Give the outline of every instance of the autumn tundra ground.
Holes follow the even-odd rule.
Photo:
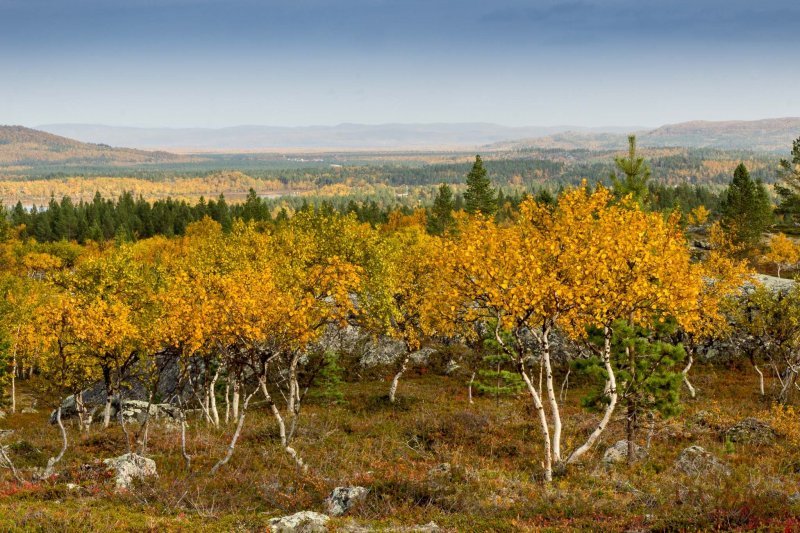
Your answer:
[[[81,531],[143,530],[148,531],[256,531],[268,529],[269,518],[303,510],[324,510],[324,500],[336,485],[360,485],[370,489],[366,501],[347,515],[329,522],[333,530],[386,529],[434,522],[445,531],[630,530],[800,530],[800,421],[791,408],[776,408],[759,396],[754,372],[749,368],[698,367],[693,380],[699,391],[696,400],[684,399],[684,410],[672,419],[658,420],[651,435],[648,457],[633,465],[602,466],[602,453],[624,435],[624,422],[618,417],[586,460],[559,473],[552,485],[541,482],[541,433],[524,394],[515,399],[478,396],[470,406],[462,378],[431,374],[411,376],[401,384],[397,405],[387,403],[386,384],[378,381],[344,383],[342,403],[311,401],[305,406],[296,446],[311,468],[303,474],[276,444],[274,420],[255,405],[232,460],[214,476],[207,472],[223,453],[233,428],[211,429],[198,420],[190,423],[188,448],[193,458],[192,472],[187,472],[178,448],[179,431],[164,427],[152,429],[148,453],[157,463],[159,478],[138,482],[131,491],[116,492],[113,479],[97,465],[97,459],[118,456],[127,449],[119,426],[105,430],[96,425],[89,435],[79,435],[76,427],[68,427],[71,443],[58,476],[45,482],[19,484],[3,471],[0,505],[0,530]],[[23,476],[31,477],[27,469],[44,465],[60,446],[58,431],[47,423],[48,412],[9,415],[2,425],[15,431],[3,439]],[[580,441],[593,427],[598,416],[580,407],[582,383],[573,384],[563,408],[566,428],[582,428],[565,436],[567,450]],[[712,453],[731,470],[687,475],[673,468],[681,451],[696,443]],[[726,429],[750,416],[771,424],[777,435],[771,443],[738,443],[724,436]],[[31,390],[23,391],[24,403],[35,399]],[[645,429],[640,443],[645,446],[650,430]]]

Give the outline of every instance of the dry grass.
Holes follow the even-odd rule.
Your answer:
[[[800,506],[788,497],[797,491],[800,478],[800,420],[758,398],[756,378],[749,371],[704,367],[693,377],[700,396],[685,402],[684,412],[674,419],[657,422],[649,458],[643,463],[606,470],[598,465],[603,449],[622,437],[623,423],[617,419],[585,463],[570,469],[547,487],[540,480],[541,437],[524,396],[499,402],[481,397],[470,407],[461,380],[433,375],[414,376],[401,383],[399,405],[388,405],[385,382],[348,383],[344,388],[346,403],[336,406],[307,404],[296,447],[313,469],[302,475],[276,444],[276,430],[270,418],[257,409],[248,417],[241,442],[231,462],[212,478],[206,473],[222,454],[232,428],[212,430],[195,421],[188,437],[195,465],[191,474],[184,471],[177,432],[160,427],[152,432],[149,455],[157,462],[160,478],[140,484],[133,492],[117,494],[109,477],[98,467],[81,467],[127,451],[119,427],[104,431],[98,427],[85,437],[70,427],[71,444],[57,480],[18,486],[5,471],[0,471],[0,530],[76,531],[81,530],[202,531],[263,530],[271,517],[306,509],[322,511],[324,499],[334,486],[356,484],[372,489],[365,504],[348,517],[332,522],[339,529],[355,522],[376,528],[434,522],[451,531],[510,531],[551,529],[600,530],[800,530]],[[58,445],[58,435],[43,413],[11,416],[0,424],[17,432],[4,440],[12,443],[11,454],[21,469],[43,465]],[[691,444],[703,445],[733,468],[731,477],[691,479],[673,472],[672,465],[680,451]],[[728,425],[750,415],[771,421],[780,435],[774,445],[760,447],[726,443],[720,434]],[[596,416],[579,408],[581,391],[573,389],[564,408],[566,450],[577,444],[592,427]],[[449,473],[429,474],[430,469],[444,462],[453,465]],[[701,423],[695,415],[698,411],[708,411]],[[67,489],[66,483],[77,483],[78,489]]]

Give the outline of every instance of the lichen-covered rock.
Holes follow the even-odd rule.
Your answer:
[[[697,476],[707,474],[730,475],[730,468],[705,449],[697,445],[693,445],[682,451],[675,463],[675,469],[688,475]]]
[[[428,477],[433,478],[449,476],[452,470],[451,463],[442,463],[432,468],[428,471]]]
[[[628,452],[628,440],[620,440],[606,450],[602,459],[603,463],[609,465],[627,462]],[[633,447],[634,451],[634,461],[642,460],[647,457],[648,453],[646,449],[634,443]]]
[[[369,491],[367,488],[359,486],[349,486],[347,487],[336,487],[329,496],[326,501],[328,513],[333,516],[341,516],[347,513],[354,507],[364,501]]]
[[[121,415],[126,422],[136,422],[141,424],[148,420],[148,410],[149,412],[149,422],[155,422],[162,420],[174,420],[179,418],[179,412],[177,407],[169,404],[158,404],[140,400],[124,400],[121,405]]]
[[[746,418],[728,429],[725,433],[726,438],[732,442],[751,444],[769,444],[773,442],[775,438],[775,430],[768,424],[755,418]]]
[[[270,519],[270,530],[274,533],[322,533],[328,531],[327,524],[329,517],[323,514],[311,511],[302,511],[291,515]]]
[[[115,473],[116,486],[118,490],[126,490],[130,488],[134,480],[157,476],[156,462],[152,460],[134,453],[129,453],[115,458],[105,459],[103,462],[109,470],[113,470]]]

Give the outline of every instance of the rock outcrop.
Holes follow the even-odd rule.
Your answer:
[[[699,476],[708,474],[723,475],[730,475],[730,468],[705,449],[697,445],[693,445],[683,450],[675,462],[675,469],[685,474],[692,476]]]
[[[103,462],[109,470],[114,470],[115,476],[116,486],[118,490],[129,490],[134,480],[157,476],[156,462],[152,460],[134,453],[129,453],[118,457],[104,460]]]
[[[327,510],[330,516],[341,516],[347,513],[354,507],[361,503],[366,499],[369,489],[359,486],[350,486],[346,487],[336,487],[326,500]]]
[[[606,450],[603,456],[602,460],[604,464],[609,465],[623,463],[627,462],[628,456],[628,440],[620,440]],[[639,461],[644,459],[647,457],[648,453],[646,449],[634,443],[633,447],[634,453],[633,461]]]
[[[328,531],[327,524],[329,517],[323,514],[311,511],[302,511],[291,515],[270,519],[270,531],[273,533],[322,533]]]
[[[771,444],[775,438],[775,430],[768,424],[755,418],[746,418],[725,431],[725,437],[732,442],[747,444]]]

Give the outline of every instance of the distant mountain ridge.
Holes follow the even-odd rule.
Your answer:
[[[645,147],[662,147],[713,148],[729,150],[745,150],[771,152],[788,152],[794,139],[800,137],[800,118],[786,117],[748,121],[694,121],[665,125],[652,130],[630,131],[637,134],[638,145]],[[626,135],[609,132],[590,132],[569,131],[536,138],[523,139],[506,143],[498,143],[492,148],[501,149],[547,148],[572,149],[611,150],[623,149],[627,142]]]
[[[103,144],[86,143],[50,133],[21,126],[0,126],[0,165],[22,167],[51,164],[56,165],[77,166],[101,163],[108,166],[172,162],[182,160],[186,157],[164,152],[156,152],[125,148],[116,148]]]
[[[625,132],[627,128],[585,128],[573,126],[553,126],[511,127],[487,123],[384,124],[374,125],[344,123],[333,126],[314,126],[290,127],[247,125],[224,128],[146,128],[77,124],[53,124],[38,126],[41,130],[87,142],[100,142],[116,146],[126,146],[144,149],[157,149],[191,151],[226,151],[247,150],[251,151],[290,148],[321,149],[340,149],[355,148],[378,149],[409,148],[414,149],[437,148],[466,148],[529,137],[540,137],[566,131],[598,132],[603,131]]]

